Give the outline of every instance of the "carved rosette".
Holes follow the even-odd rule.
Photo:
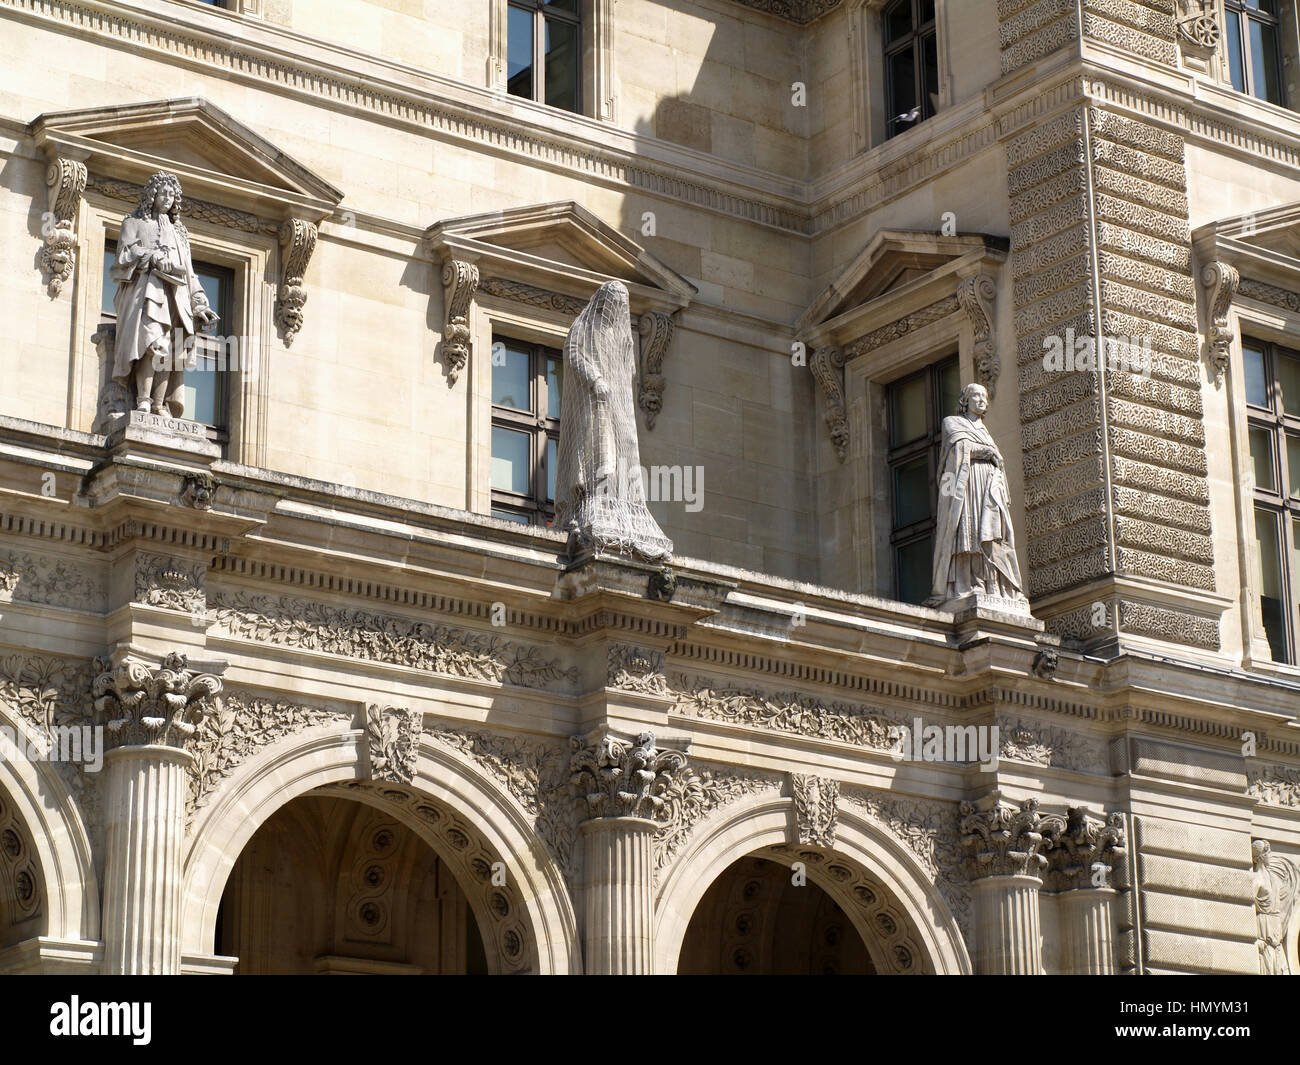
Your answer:
[[[664,358],[674,333],[675,325],[671,315],[653,311],[642,314],[637,325],[640,338],[641,370],[637,400],[638,404],[645,413],[647,428],[652,430],[656,418],[662,408],[662,397],[665,385],[662,369]]]
[[[1086,808],[1070,807],[1065,818],[1045,817],[1041,825],[1048,868],[1048,886],[1057,891],[1110,887],[1109,877],[1117,861],[1125,855],[1125,836],[1123,815],[1118,812],[1109,813],[1104,821],[1090,815]]]
[[[1240,285],[1240,274],[1235,268],[1221,261],[1208,262],[1202,271],[1201,280],[1206,292],[1207,320],[1207,351],[1215,373],[1216,386],[1221,386],[1229,362],[1233,333],[1229,327],[1228,316],[1231,305]]]
[[[449,260],[443,265],[442,282],[444,288],[445,318],[442,348],[444,361],[447,367],[449,384],[454,384],[468,360],[471,350],[471,336],[468,322],[470,306],[479,285],[479,270],[474,264],[458,260]]]
[[[977,381],[985,387],[990,397],[994,397],[996,384],[1001,368],[996,342],[994,319],[997,288],[993,277],[981,273],[961,281],[956,293],[957,302],[972,324],[974,335],[973,359]]]
[[[186,656],[177,653],[165,655],[157,668],[130,659],[115,667],[105,658],[95,659],[95,678],[92,689],[95,722],[106,726],[106,749],[130,745],[157,744],[183,748],[211,708],[211,700],[222,688],[222,682],[214,675],[196,673],[188,668]]]
[[[87,184],[87,168],[83,162],[60,157],[53,160],[47,168],[46,177],[48,209],[42,221],[42,234],[44,241],[40,255],[42,265],[49,274],[48,291],[51,296],[57,296],[63,286],[72,278],[76,260],[76,221],[81,199]]]
[[[602,732],[593,735],[571,738],[570,785],[580,819],[607,817],[640,817],[653,819],[666,807],[665,794],[674,778],[686,765],[686,758],[683,752],[657,749],[653,732],[643,732],[633,741],[623,740]]]
[[[399,784],[410,784],[415,774],[417,752],[422,730],[422,715],[412,710],[371,704],[366,706],[365,721],[370,780]]]
[[[316,224],[300,219],[289,219],[280,227],[279,238],[282,251],[283,281],[279,290],[275,310],[275,320],[283,333],[285,345],[289,346],[302,327],[304,319],[303,309],[307,300],[305,274],[317,242],[318,230]]]
[[[808,774],[791,774],[791,788],[795,808],[798,842],[802,845],[816,845],[830,848],[834,847],[838,813],[839,782]]]
[[[844,397],[843,372],[845,357],[842,349],[830,346],[817,348],[811,358],[809,366],[825,397],[826,409],[824,416],[838,460],[843,463],[847,456],[849,441],[849,427]]]
[[[963,802],[959,809],[961,842],[967,854],[967,871],[972,880],[993,876],[1039,876],[1048,862],[1041,852],[1044,845],[1038,799],[1030,798],[1018,807],[1002,798],[996,790],[974,802]]]

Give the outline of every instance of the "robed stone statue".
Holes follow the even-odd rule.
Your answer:
[[[191,360],[197,330],[218,320],[194,272],[187,230],[179,220],[181,185],[174,175],[159,171],[148,180],[135,211],[123,220],[111,276],[118,284],[115,300],[116,331],[112,377],[125,389],[136,410],[181,418],[184,414],[182,388],[186,363]]]
[[[573,323],[565,343],[555,507],[555,527],[570,533],[569,552],[573,556],[585,550],[609,552],[657,564],[671,558],[673,546],[648,510],[643,469],[640,463],[634,404],[636,365],[627,288],[617,280],[603,284]]]
[[[962,391],[958,406],[959,413],[943,419],[938,498],[930,606],[940,606],[973,595],[1007,601],[1003,605],[1028,614],[1028,606],[1016,554],[1003,457],[982,419],[988,405],[988,393],[982,385],[969,383]]]
[[[1257,942],[1261,975],[1277,975],[1290,974],[1290,968],[1287,957],[1289,933],[1300,887],[1300,871],[1288,860],[1271,852],[1271,844],[1266,840],[1252,840],[1252,860],[1254,879],[1254,902],[1257,921]]]

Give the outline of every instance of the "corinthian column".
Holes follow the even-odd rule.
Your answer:
[[[606,734],[572,739],[571,784],[581,816],[584,853],[581,883],[585,971],[589,974],[650,974],[653,970],[653,836],[657,826],[653,817],[664,804],[663,795],[673,776],[686,765],[682,752],[657,750],[653,733],[645,732],[629,743]]]
[[[1115,972],[1113,901],[1117,893],[1108,881],[1115,862],[1124,855],[1123,814],[1112,812],[1104,822],[1091,816],[1082,808],[1069,808],[1064,824],[1050,827],[1045,833],[1050,885],[1056,889],[1061,923],[1061,963],[1063,971],[1070,974],[1109,975]]]
[[[1043,885],[1039,874],[1047,862],[1039,852],[1043,845],[1037,799],[1030,798],[1018,807],[1004,800],[996,790],[975,802],[963,802],[960,806],[962,843],[967,853],[967,864],[976,910],[976,940],[973,953],[977,973],[995,975],[1040,975],[1043,970],[1039,893]]]
[[[185,656],[171,653],[156,668],[130,660],[114,668],[107,659],[97,660],[97,675],[93,688],[95,720],[104,730],[106,784],[103,919],[106,974],[177,974],[180,970],[180,914],[182,894],[182,850],[185,826],[185,778],[194,758],[182,748],[206,712],[209,701],[222,687],[217,677],[188,670]]]

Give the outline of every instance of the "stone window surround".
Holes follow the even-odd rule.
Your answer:
[[[855,151],[861,153],[891,140],[899,140],[927,125],[923,120],[892,138],[888,138],[887,87],[885,79],[884,46],[881,18],[887,0],[851,0],[847,7],[850,61],[850,102]],[[940,92],[937,113],[952,105],[952,82],[948,25],[948,6],[951,0],[936,0],[936,30]]]
[[[1289,15],[1282,13],[1279,44],[1282,61],[1281,75],[1287,102],[1284,106],[1269,103],[1250,94],[1241,94],[1269,107],[1280,107],[1284,110],[1300,111],[1300,82],[1292,65],[1300,60],[1300,11],[1294,0],[1281,0],[1282,4],[1293,4],[1293,10]],[[1184,40],[1184,62],[1193,70],[1200,71],[1212,81],[1235,94],[1225,54],[1227,43],[1226,26],[1227,14],[1223,0],[1208,0],[1204,5],[1204,12],[1216,21],[1218,28],[1218,43],[1210,51],[1207,59],[1203,53],[1189,62]]]

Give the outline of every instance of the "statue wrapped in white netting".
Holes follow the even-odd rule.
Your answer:
[[[564,346],[564,371],[556,484],[556,528],[570,533],[570,553],[582,550],[606,551],[650,562],[663,562],[672,556],[672,545],[648,510],[639,451],[634,406],[636,363],[627,289],[621,282],[613,281],[603,284],[575,320]]]

